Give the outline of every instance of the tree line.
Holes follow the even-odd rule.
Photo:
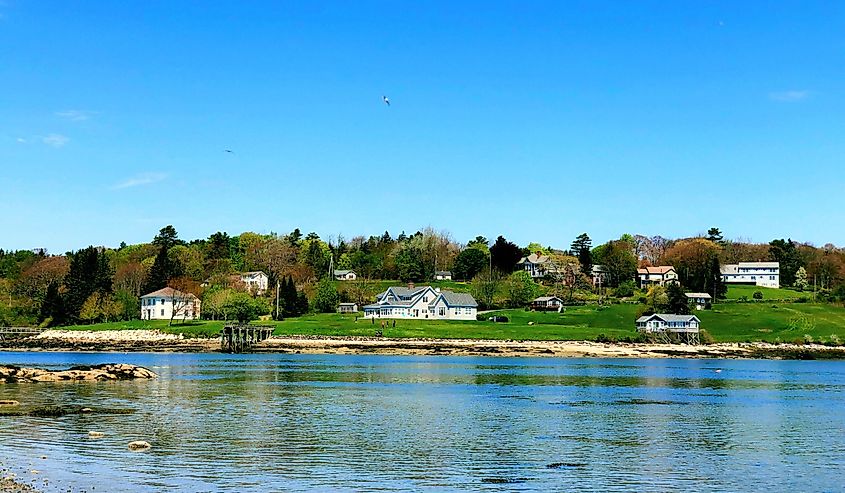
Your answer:
[[[345,237],[322,238],[314,232],[304,234],[298,229],[284,235],[247,232],[234,236],[218,231],[203,239],[183,240],[170,224],[160,230],[150,242],[111,248],[93,246],[55,256],[43,251],[0,251],[0,324],[62,325],[138,318],[140,296],[167,286],[202,297],[204,317],[223,318],[269,314],[279,318],[300,315],[309,311],[332,311],[339,301],[369,302],[374,294],[374,279],[422,282],[433,280],[436,271],[450,270],[454,279],[470,281],[470,289],[483,307],[525,305],[540,289],[526,272],[518,272],[517,265],[521,258],[535,253],[549,259],[554,267],[543,281],[547,291],[572,299],[580,293],[595,291],[593,265],[601,265],[601,287],[620,297],[633,295],[637,267],[652,265],[674,265],[684,289],[724,295],[720,272],[721,265],[743,261],[778,261],[782,285],[801,290],[815,289],[821,298],[845,299],[845,251],[830,244],[819,247],[787,239],[776,239],[766,244],[724,239],[719,228],[711,228],[706,235],[680,239],[628,234],[595,246],[587,233],[576,236],[568,246],[555,248],[532,242],[522,247],[502,236],[491,241],[480,235],[464,243],[454,240],[449,233],[429,228],[410,234]],[[242,286],[232,273],[261,270],[269,276],[271,289],[259,295]],[[338,290],[331,271],[339,269],[354,270],[360,278]]]

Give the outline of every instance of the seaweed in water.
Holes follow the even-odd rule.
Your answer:
[[[546,468],[551,469],[574,468],[580,468],[588,466],[586,463],[564,462],[557,462],[546,465]]]
[[[41,406],[28,409],[14,408],[0,410],[0,416],[24,416],[54,418],[70,415],[83,414],[133,414],[135,411],[131,409],[109,408],[93,408],[74,406]]]

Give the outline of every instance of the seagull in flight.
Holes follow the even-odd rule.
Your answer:
[[[383,96],[383,102],[389,106],[390,106],[390,101],[388,97],[387,96]]]
[[[229,149],[224,149],[224,152],[229,153],[233,153],[233,151]]]

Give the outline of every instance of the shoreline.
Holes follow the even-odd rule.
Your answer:
[[[680,344],[634,343],[604,343],[582,341],[391,338],[322,336],[274,336],[253,346],[250,352],[258,353],[305,354],[359,354],[530,357],[657,358],[732,358],[755,359],[845,359],[845,348],[819,345],[774,344],[768,343],[718,343],[695,346]],[[14,340],[0,341],[0,351],[174,352],[188,353],[221,351],[220,338],[194,339],[152,330],[84,331],[66,331],[56,330],[45,332],[37,336]]]

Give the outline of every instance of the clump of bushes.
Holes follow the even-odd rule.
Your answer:
[[[761,300],[763,299],[763,295],[762,291],[758,290],[753,293],[753,299],[757,300]]]

